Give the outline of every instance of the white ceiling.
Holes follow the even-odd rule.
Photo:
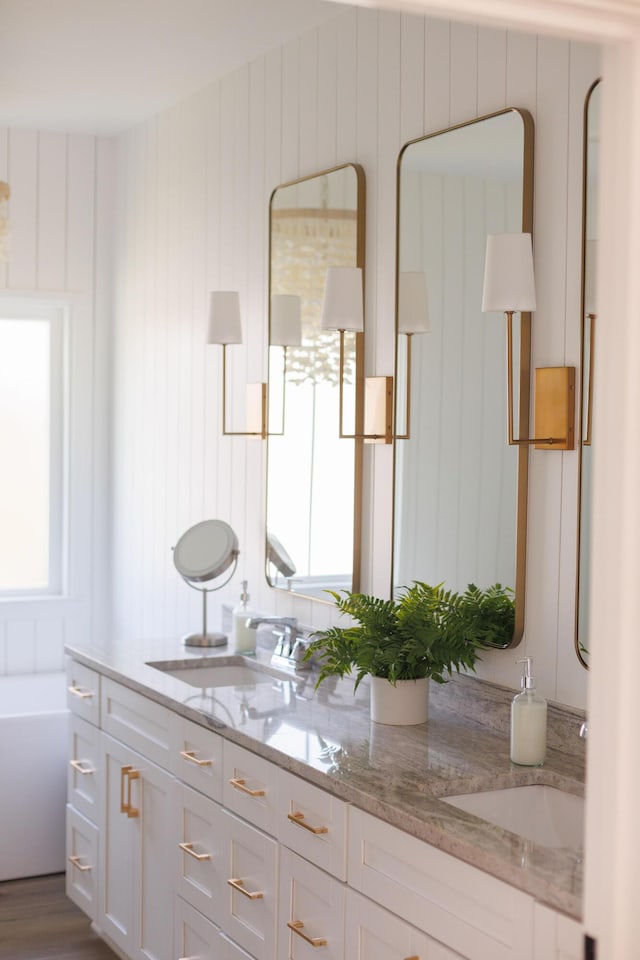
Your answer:
[[[326,0],[0,0],[0,125],[109,135],[117,134],[300,33],[340,13],[342,5]]]

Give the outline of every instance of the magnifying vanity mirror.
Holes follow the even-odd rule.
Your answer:
[[[482,589],[498,583],[515,591],[515,631],[509,647],[519,643],[523,631],[528,449],[507,444],[507,388],[504,316],[481,313],[486,238],[488,234],[531,232],[533,192],[533,120],[526,111],[510,109],[406,144],[400,155],[398,174],[397,329],[395,484],[394,505],[393,592],[417,579],[463,592],[471,582]],[[529,327],[526,323],[514,349],[520,353],[522,371],[519,390],[528,397]],[[411,287],[421,290],[422,309],[411,293]]]
[[[188,585],[202,592],[202,613],[203,623],[202,632],[185,636],[182,641],[186,646],[212,647],[226,644],[227,638],[224,634],[207,632],[207,594],[224,586],[235,572],[239,551],[237,538],[232,528],[224,521],[212,519],[203,521],[191,527],[181,536],[173,550],[173,558],[176,569]],[[230,567],[234,567],[224,582],[208,589],[205,584],[222,576]]]
[[[589,90],[585,101],[584,122],[583,217],[582,257],[583,267],[581,343],[581,442],[579,446],[579,478],[578,561],[576,597],[575,650],[582,665],[588,668],[588,636],[590,521],[592,464],[593,375],[596,352],[597,301],[596,296],[596,253],[598,238],[597,210],[598,202],[601,81],[596,81]]]
[[[351,163],[278,187],[271,196],[270,215],[269,421],[268,433],[266,574],[269,585],[326,601],[325,589],[359,589],[360,553],[362,440],[340,438],[340,334],[321,328],[321,314],[328,267],[364,267],[364,172]],[[345,334],[345,412],[355,408],[355,381],[362,364],[362,334]],[[346,415],[347,434],[355,432]]]

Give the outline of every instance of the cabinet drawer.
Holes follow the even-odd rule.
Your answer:
[[[100,754],[99,729],[79,717],[71,715],[69,725],[69,740],[67,778],[67,798],[76,810],[94,822],[99,822],[98,809],[100,793]]]
[[[170,727],[171,713],[167,708],[122,685],[103,677],[101,691],[101,726],[104,731],[142,754],[146,757],[167,770],[171,770]]]
[[[351,889],[347,889],[346,898],[345,957],[351,960],[399,960],[464,960],[461,955],[453,951]]]
[[[174,929],[174,951],[173,956],[179,960],[197,960],[220,960],[220,930],[211,922],[180,897],[175,897]]]
[[[258,960],[271,960],[275,957],[277,902],[278,858],[278,845],[276,840],[227,811],[222,811],[221,825],[225,848],[224,864],[227,871],[225,905],[221,921],[222,930]]]
[[[348,876],[350,885],[470,960],[530,960],[532,953],[533,929],[533,901],[531,897],[501,881],[353,807],[349,811],[349,851]]]
[[[226,879],[224,859],[224,845],[221,826],[222,810],[217,803],[186,786],[176,783],[178,794],[178,827],[175,851],[177,867],[177,893],[206,917],[219,926],[222,914],[222,897]]]
[[[328,793],[285,771],[279,769],[277,835],[281,842],[318,866],[342,880],[347,876],[346,860],[347,804]]]
[[[224,806],[267,833],[275,834],[278,768],[271,763],[243,748],[225,740],[223,751],[223,780],[222,793]]]
[[[93,920],[97,920],[98,884],[99,873],[98,864],[98,831],[96,826],[67,804],[66,813],[66,854],[67,858],[66,881],[66,894],[83,912]]]
[[[323,960],[342,960],[344,955],[345,886],[284,847],[280,855],[278,942],[278,960],[299,960],[315,954],[314,947],[322,947],[321,953]]]
[[[216,960],[254,960],[250,955],[222,932],[220,934],[220,941],[221,951],[219,957],[216,954]]]
[[[100,675],[89,668],[72,660],[67,660],[67,704],[72,713],[97,726],[100,721]]]
[[[534,955],[535,960],[581,960],[584,956],[584,930],[581,923],[537,902],[534,911],[535,922]]]
[[[171,734],[172,772],[181,780],[217,802],[222,801],[222,740],[219,735],[210,730],[177,715],[173,714],[171,718]]]

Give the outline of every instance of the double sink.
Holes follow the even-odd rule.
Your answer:
[[[456,796],[442,797],[442,801],[505,830],[545,847],[570,849],[579,855],[583,845],[584,815],[584,802],[583,798],[551,786],[536,784],[491,790]],[[275,679],[295,679],[294,671],[281,670],[241,656],[224,656],[191,661],[171,661],[149,662],[147,665],[190,685],[202,689],[232,686],[239,687],[271,682]]]

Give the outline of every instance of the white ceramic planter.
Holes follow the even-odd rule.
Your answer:
[[[418,680],[399,680],[394,687],[387,679],[370,676],[370,712],[371,720],[377,723],[392,725],[411,725],[425,723],[428,717],[428,678],[422,678]]]

